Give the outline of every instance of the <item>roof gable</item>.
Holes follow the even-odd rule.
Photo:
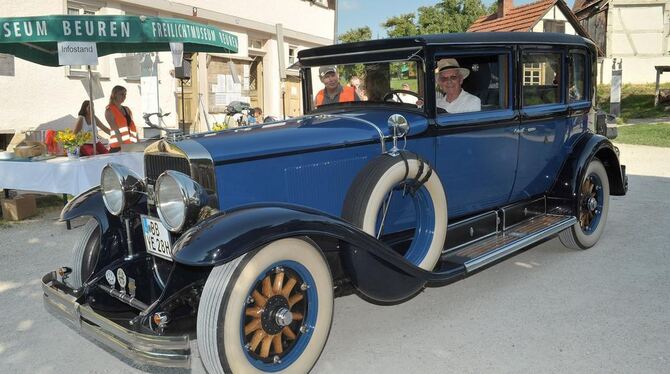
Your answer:
[[[510,9],[508,14],[499,19],[496,12],[487,16],[483,16],[478,19],[469,27],[467,31],[472,32],[493,31],[497,32],[504,31],[511,31],[515,32],[522,31],[530,31],[533,26],[543,17],[552,6],[556,4],[558,0],[542,0],[535,2]]]

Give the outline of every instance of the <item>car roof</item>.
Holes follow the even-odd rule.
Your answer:
[[[382,39],[340,44],[313,48],[299,51],[298,59],[307,59],[314,57],[330,56],[358,51],[363,52],[436,45],[479,45],[537,44],[568,45],[582,46],[592,49],[596,47],[591,40],[580,36],[557,33],[531,32],[472,32],[467,33],[434,34],[409,37]]]

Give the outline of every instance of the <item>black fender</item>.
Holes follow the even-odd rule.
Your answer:
[[[98,254],[87,254],[87,256],[100,257],[94,270],[97,271],[103,263],[108,263],[123,255],[127,247],[127,243],[124,223],[120,218],[109,213],[104,204],[102,193],[100,186],[96,186],[78,195],[68,202],[61,212],[60,220],[71,220],[78,217],[89,216],[93,218],[98,222],[101,231],[100,244],[98,250],[105,249]],[[133,209],[138,214],[146,214],[146,199],[144,196]],[[133,236],[135,243],[143,243],[140,230],[133,230],[140,233]]]
[[[423,288],[426,282],[460,278],[465,271],[461,265],[438,273],[426,271],[410,263],[387,245],[343,220],[319,211],[300,206],[279,203],[250,205],[219,213],[201,222],[184,233],[173,245],[172,256],[176,262],[191,266],[214,266],[225,263],[276,240],[288,237],[303,236],[323,236],[338,240],[342,244],[334,250],[339,251],[342,260],[344,271],[358,291],[373,301],[388,303],[400,301],[414,294]]]
[[[598,158],[604,165],[607,171],[611,195],[625,195],[627,191],[626,177],[619,160],[618,154],[618,150],[609,139],[602,135],[590,133],[585,133],[577,142],[573,148],[571,153],[564,164],[557,179],[547,195],[551,197],[574,200],[574,204],[573,208],[577,211],[577,196],[579,192],[580,182],[584,178],[586,170],[589,164],[594,158]]]
[[[97,220],[103,234],[109,230],[110,226],[120,226],[122,223],[119,217],[111,215],[105,207],[100,186],[97,186],[81,193],[68,202],[61,212],[60,220],[63,221],[85,216],[90,216]]]

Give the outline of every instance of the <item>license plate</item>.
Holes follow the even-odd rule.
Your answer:
[[[168,231],[159,219],[143,215],[141,217],[144,236],[147,252],[157,256],[168,260],[172,260],[171,253],[171,245],[170,236]]]

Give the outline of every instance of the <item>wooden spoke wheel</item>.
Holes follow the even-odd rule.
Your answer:
[[[305,292],[310,286],[294,271],[288,268],[278,266],[270,271],[256,284],[248,297],[243,330],[245,346],[251,356],[268,363],[278,363],[290,351],[299,336],[309,328],[301,323],[307,312],[308,301]]]
[[[204,287],[198,310],[197,335],[198,345],[204,367],[210,373],[243,373],[262,372],[285,373],[306,373],[312,368],[324,347],[330,330],[333,308],[333,284],[329,265],[317,245],[307,238],[288,238],[275,241],[229,262],[215,267],[210,274]]]
[[[609,183],[606,169],[600,160],[594,159],[589,164],[586,170],[584,178],[581,182],[577,199],[577,207],[578,209],[576,213],[577,223],[570,228],[565,230],[559,234],[560,240],[566,247],[576,249],[586,249],[591,247],[597,243],[604,230],[609,206]]]

